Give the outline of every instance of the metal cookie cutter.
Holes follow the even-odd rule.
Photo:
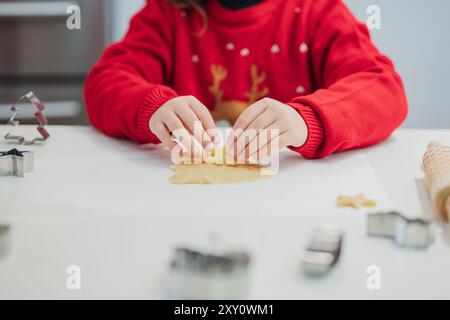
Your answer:
[[[34,167],[34,156],[32,151],[18,151],[17,149],[13,149],[7,152],[0,152],[0,177],[5,176],[13,175],[19,177],[24,177],[26,173],[33,171]]]
[[[244,252],[234,252],[222,255],[205,253],[185,248],[176,248],[174,256],[170,268],[171,291],[174,297],[178,299],[241,299],[246,297],[248,288],[248,271],[250,263],[250,256]]]
[[[11,240],[10,242],[11,234],[10,236],[11,231],[10,230],[10,226],[6,225],[0,225],[0,258],[5,256],[8,252],[11,244],[10,245]]]
[[[393,238],[397,246],[402,247],[416,248],[421,249],[426,248],[434,242],[434,236],[430,227],[431,222],[423,219],[410,219],[397,212],[389,212],[385,213],[369,214],[367,224],[369,236]]]
[[[50,136],[45,127],[48,123],[47,119],[43,113],[45,106],[37,97],[33,92],[29,92],[29,93],[19,99],[10,109],[13,113],[12,117],[8,121],[7,125],[11,127],[10,131],[6,134],[4,138],[8,141],[10,141],[20,145],[30,145],[46,141]],[[35,118],[38,123],[37,131],[39,132],[40,136],[28,141],[26,140],[25,136],[15,135],[12,134],[14,130],[18,127],[20,123],[16,118],[20,111],[19,103],[24,99],[28,99],[31,103],[37,110],[35,114]]]
[[[329,272],[338,262],[341,254],[342,245],[344,236],[343,232],[340,228],[333,226],[322,226],[314,231],[311,241],[304,254],[303,259],[303,270],[307,275],[314,276],[322,276]]]

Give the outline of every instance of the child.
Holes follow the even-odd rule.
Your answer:
[[[372,43],[366,26],[358,22],[341,0],[148,0],[145,8],[133,18],[128,34],[122,41],[108,48],[101,59],[88,76],[85,89],[87,111],[93,125],[110,136],[126,138],[142,143],[162,143],[170,148],[174,146],[170,133],[182,127],[193,133],[193,122],[201,121],[204,130],[210,133],[215,127],[215,120],[227,119],[235,130],[264,129],[279,129],[279,148],[287,147],[309,159],[322,158],[336,152],[373,145],[387,138],[406,119],[407,105],[403,85],[390,60],[379,52]],[[205,146],[210,147],[213,134],[205,134]],[[227,142],[233,144],[233,138]]]

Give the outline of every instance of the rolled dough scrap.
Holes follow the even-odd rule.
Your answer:
[[[250,164],[243,165],[232,163],[226,160],[226,153],[225,148],[220,148],[208,155],[203,155],[204,163],[200,164],[182,164],[170,166],[174,174],[169,180],[174,184],[218,184],[237,183],[259,181],[270,176],[262,174],[263,167],[258,165]]]

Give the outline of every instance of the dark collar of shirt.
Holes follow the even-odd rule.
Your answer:
[[[263,0],[220,0],[220,3],[225,7],[232,10],[236,10],[252,6],[261,2]]]

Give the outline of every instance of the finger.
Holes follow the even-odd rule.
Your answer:
[[[176,146],[176,143],[173,141],[170,133],[166,126],[161,122],[161,123],[155,126],[154,133],[157,136],[164,146],[171,150]]]
[[[242,153],[247,156],[247,159],[254,158],[260,160],[271,156],[275,152],[284,147],[282,143],[285,143],[285,132],[280,129],[280,123],[276,122],[265,129],[260,131],[256,139],[256,148],[251,145],[246,148]]]
[[[268,109],[258,116],[251,122],[247,128],[244,133],[248,139],[245,144],[238,143],[236,149],[238,155],[254,141],[257,137],[260,129],[265,129],[269,127],[277,121],[273,113],[269,112],[268,113]],[[239,136],[237,140],[239,142]]]
[[[199,100],[194,97],[191,97],[189,105],[196,115],[202,124],[204,130],[206,134],[205,138],[208,142],[212,142],[218,145],[219,141],[216,126],[211,114],[207,107],[200,102]],[[218,141],[212,141],[211,137],[212,136]],[[209,131],[211,132],[211,136],[210,135]]]
[[[268,142],[264,147],[260,148],[256,154],[252,154],[248,157],[259,161],[261,161],[266,159],[272,157],[273,154],[288,146],[288,137],[287,133],[284,133],[280,135],[275,137]]]
[[[266,109],[265,112],[264,112],[259,115],[248,125],[246,129],[251,128],[259,129],[263,129],[268,127],[275,123],[277,119],[276,118],[273,112],[269,112],[269,109]]]
[[[240,133],[237,139],[234,143],[234,154],[237,160],[238,158],[239,160],[239,164],[248,159],[246,158],[244,151],[247,149],[252,149],[257,148],[257,140],[254,140],[258,137],[259,130],[253,128],[249,128],[244,131]]]
[[[282,147],[281,143],[285,140],[284,133],[283,135],[275,137],[262,147],[259,148],[257,152],[253,153],[250,152],[248,153],[249,161],[254,161],[261,162],[265,160],[270,159],[275,153],[279,152]]]
[[[208,135],[204,129],[199,119],[195,113],[190,107],[182,106],[175,109],[175,113],[182,122],[185,128],[187,128],[191,134],[193,134],[196,141],[194,142],[203,148],[210,150],[212,143]]]
[[[254,159],[259,162],[264,160],[269,159],[276,153],[280,151],[282,149],[288,146],[287,139],[287,134],[283,134],[273,139],[267,144],[259,150],[257,154],[250,155],[250,157],[248,158]]]
[[[241,129],[245,130],[251,122],[267,109],[266,108],[264,102],[261,100],[248,107],[239,117],[233,127],[233,129]]]
[[[185,152],[193,153],[194,144],[192,140],[191,135],[187,129],[184,126],[181,120],[173,113],[173,114],[168,115],[164,121],[164,123],[170,133],[172,137],[176,139],[178,144],[182,147]]]
[[[172,135],[164,124],[160,124],[162,125],[158,126],[157,133],[155,132],[163,144],[165,146],[170,150],[171,154],[171,159],[174,164],[180,164],[183,160],[182,161],[183,153],[183,147],[177,144],[173,139]]]
[[[266,108],[263,102],[262,101],[258,101],[252,105],[247,108],[239,117],[233,127],[233,131],[237,131],[238,129],[245,130],[251,122],[261,114],[265,112]],[[230,135],[229,139],[227,143],[231,146],[239,137],[239,135],[237,134],[230,134]]]
[[[256,128],[248,128],[238,139],[235,144],[235,148],[238,160],[244,158],[246,161],[249,157],[249,153],[253,154],[258,151],[262,147],[261,142],[264,146],[267,142],[260,140],[265,137],[270,140],[270,136],[273,130],[280,131],[281,123],[275,120],[275,121],[264,128],[254,129]],[[272,121],[267,120],[267,123],[272,122]]]

